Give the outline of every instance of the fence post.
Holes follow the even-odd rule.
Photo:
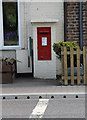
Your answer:
[[[86,66],[85,64],[86,68],[86,79],[85,77],[86,80],[86,84],[87,82],[87,51],[85,47],[86,53]]]
[[[77,77],[78,85],[80,85],[80,49],[78,45],[77,50]]]
[[[61,54],[61,62],[62,72],[62,76],[64,76],[64,48],[62,47],[61,46],[61,51],[63,54]]]
[[[84,45],[83,50],[83,60],[84,72],[84,84],[87,84],[87,78],[86,80],[87,72],[86,68],[87,70],[86,65],[86,47]]]
[[[71,85],[74,85],[74,60],[73,56],[74,54],[73,47],[70,47],[70,61],[71,67],[70,65],[71,69]]]
[[[67,72],[67,49],[68,48],[64,47],[64,74],[65,78],[64,76],[65,81],[64,79],[65,85],[68,85],[68,81]]]

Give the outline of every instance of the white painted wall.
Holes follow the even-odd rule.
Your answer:
[[[41,19],[41,20],[45,19],[43,20],[48,20],[48,22],[51,21],[49,22],[57,20],[58,22],[54,24],[54,23],[45,24],[44,22],[44,24],[40,24],[41,26],[45,25],[49,26],[49,24],[52,28],[52,30],[55,29],[55,36],[53,35],[54,37],[53,42],[65,41],[64,40],[64,13],[63,2],[48,2],[44,0],[40,2],[37,2],[37,0],[36,1],[36,3],[34,0],[31,0],[30,4],[29,2],[23,2],[25,1],[20,2],[20,10],[19,8],[20,16],[20,30],[21,36],[20,34],[21,42],[21,48],[17,49],[15,47],[15,50],[20,50],[22,49],[26,51],[28,47],[28,39],[30,35],[32,36],[33,40],[34,46],[35,44],[34,42],[37,42],[34,40],[36,40],[35,36],[36,34],[34,35],[33,31],[35,32],[34,28],[35,29],[37,28],[33,27],[39,25],[39,24],[32,26],[32,23],[30,26],[30,18],[33,22],[34,21],[38,20],[37,21]],[[53,58],[53,62],[48,63],[48,61],[45,65],[43,63],[42,63],[37,62],[36,64],[36,58],[35,60],[35,64],[34,69],[37,70],[36,67],[37,66],[41,65],[41,69],[43,65],[44,65],[44,69],[44,70],[47,69],[48,71],[48,68],[46,68],[45,67],[46,66],[50,64],[51,66],[52,64],[51,69],[54,64],[55,68],[53,67],[54,72],[53,74],[60,74],[61,65],[59,61],[55,59],[55,54],[56,53],[52,52]],[[0,43],[0,49],[2,49],[2,44],[1,40],[3,40],[3,35],[2,31],[3,33],[1,26],[0,29],[0,38],[1,36]],[[2,18],[1,14],[0,15],[0,23],[2,26]],[[1,13],[1,3],[2,4],[0,0],[0,13]],[[25,58],[23,56],[22,58],[23,62]],[[33,52],[35,52],[34,55],[35,55],[34,58],[36,55],[36,51]],[[24,64],[22,64],[23,66],[20,66],[23,68],[24,67]],[[48,77],[50,74],[51,70],[50,68],[49,74]],[[13,56],[17,56],[16,54]],[[43,75],[45,74],[44,72]],[[37,78],[36,74],[35,75]],[[55,71],[56,69],[56,73]],[[52,74],[50,75],[52,76]],[[39,74],[38,76],[40,76]],[[35,51],[35,48],[34,49]],[[26,52],[25,53],[26,55]],[[27,70],[27,67],[26,68]],[[20,71],[21,73],[21,70]],[[55,76],[54,77],[55,79]]]
[[[17,51],[13,50],[9,51],[11,50],[7,51],[9,50],[3,50],[5,51],[2,51],[2,56],[3,58],[7,57],[16,58],[15,54],[16,55],[15,51],[16,52]]]
[[[56,24],[56,42],[60,41],[64,41],[64,3],[62,2],[31,2],[30,4],[30,8],[31,20],[34,20],[32,21],[37,20],[41,20],[39,19],[44,20],[45,19],[46,20],[48,19],[55,20],[53,19],[58,20],[60,21],[57,23]],[[44,1],[46,0],[42,0]]]
[[[17,73],[31,73],[32,71],[32,60],[31,59],[32,59],[30,55],[30,66],[29,68],[28,65],[28,59],[29,53],[28,48],[31,46],[27,46],[30,44],[28,44],[28,40],[30,36],[31,32],[30,34],[30,2],[26,2],[22,1],[24,2],[20,2],[20,23],[21,21],[20,25],[21,37],[21,49],[20,50],[16,50],[16,58],[21,61],[23,62],[21,63],[17,62]]]
[[[33,45],[34,59],[34,76],[35,78],[39,78],[50,79],[48,78],[52,79],[55,79],[56,77],[56,58],[52,48],[53,44],[55,41],[55,24],[53,23],[34,23],[33,26]],[[38,61],[38,59],[37,55],[38,57],[37,52],[37,27],[44,27],[42,26],[47,27],[51,27],[51,50],[52,60],[47,60],[49,61],[46,60],[42,61]]]
[[[30,67],[28,67],[28,50],[16,50],[16,56],[17,60],[21,61],[22,62],[17,62],[17,73],[29,73],[30,72],[31,74],[32,70],[32,66],[31,57],[30,58]]]
[[[45,21],[45,23],[47,19],[47,21],[51,21],[55,20],[53,21],[58,21],[55,26],[55,40],[54,40],[55,42],[64,41],[64,5],[63,7],[64,3],[62,2],[36,2],[33,0],[32,0],[30,6],[31,20],[34,21],[35,21],[35,20],[40,22],[41,21]],[[56,58],[56,74],[61,74],[61,65],[60,61]],[[42,0],[44,1],[46,0]]]
[[[32,0],[30,4],[30,9],[29,8],[29,6],[28,2],[21,2],[20,5],[21,15],[20,13],[21,19],[20,17],[21,21],[21,46],[23,49],[27,49],[27,43],[29,35],[29,26],[31,30],[30,35],[31,35],[33,39],[33,43],[35,43],[36,42],[34,36],[33,37],[34,32],[31,31],[34,31],[35,28],[32,28],[32,24],[30,27],[29,20],[29,16],[30,16],[32,22],[33,21],[37,21],[40,20],[38,21],[42,20],[41,21],[45,20],[45,23],[47,19],[48,23],[50,21],[58,21],[55,26],[55,40],[53,40],[53,42],[56,41],[54,42],[64,41],[64,11],[63,2],[35,2]],[[56,61],[56,65],[54,65],[56,69],[56,73],[55,71],[56,74],[61,74],[61,64],[59,60],[57,58]],[[34,66],[34,70],[36,67],[37,66]],[[31,11],[30,12],[30,13],[29,15],[29,10]],[[36,55],[35,52],[34,54]],[[55,57],[55,52],[54,55]],[[39,62],[38,65],[39,67]],[[36,74],[35,76],[37,77]],[[43,65],[42,63],[41,65]]]
[[[2,57],[9,57],[18,58],[19,61],[21,59],[22,62],[20,66],[20,63],[17,63],[17,72],[20,73],[27,73],[32,71],[32,65],[31,56],[30,57],[30,65],[31,65],[29,68],[28,65],[28,55],[29,55],[28,51],[27,47],[28,49],[28,39],[30,35],[30,29],[29,31],[30,27],[29,28],[30,24],[30,4],[29,2],[25,3],[27,2],[19,2],[18,5],[18,23],[21,25],[18,25],[19,29],[20,39],[21,42],[20,43],[21,47],[14,47],[16,48],[12,47],[7,46],[9,47],[3,47],[3,27],[2,12],[2,0],[0,2],[0,14],[1,12],[0,17],[0,25],[1,23],[0,32],[0,47],[1,51],[0,52],[0,56],[2,53]],[[13,50],[16,50],[16,52],[14,51],[13,53]]]
[[[21,48],[26,49],[28,48],[28,39],[30,35],[30,3],[28,2],[21,2],[20,5],[20,17],[21,25],[20,23],[21,27],[20,26],[21,33]]]

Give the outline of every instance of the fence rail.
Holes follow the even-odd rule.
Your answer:
[[[87,60],[86,53],[87,55],[86,46],[83,47],[83,51],[80,50],[79,45],[76,50],[75,52],[72,46],[70,49],[70,52],[69,50],[68,52],[66,47],[62,47],[61,50],[61,58],[62,72],[62,79],[64,80],[64,84],[67,85],[70,83],[68,81],[70,80],[71,81],[71,85],[74,85],[76,79],[78,85],[82,84],[81,80],[83,80],[83,84],[87,84]],[[74,60],[74,55],[76,55],[77,67],[76,66],[77,70],[76,68],[77,72],[77,75],[74,75],[74,62],[75,58]],[[80,60],[82,54],[83,64],[83,75],[81,75],[80,71],[81,73]],[[71,72],[70,73],[72,74],[68,75],[69,70],[68,72],[68,65],[69,63],[68,62],[70,62],[70,70]],[[69,55],[70,56],[70,60],[68,61],[67,56]]]

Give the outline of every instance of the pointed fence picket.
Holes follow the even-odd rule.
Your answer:
[[[66,47],[61,47],[61,59],[62,73],[62,79],[64,80],[64,84],[67,85],[68,85],[69,81],[68,83],[69,79],[71,81],[71,85],[74,85],[75,82],[73,81],[77,80],[77,85],[78,85],[82,84],[81,80],[85,81],[83,83],[83,84],[87,84],[87,62],[86,57],[87,51],[86,50],[86,46],[83,47],[83,51],[80,50],[79,45],[76,50],[76,52],[73,48],[73,47],[70,48],[70,52],[69,50],[68,52]],[[74,75],[74,55],[78,56],[77,57],[77,76]],[[83,58],[83,70],[84,74],[85,75],[81,76],[80,71],[80,58],[83,53],[82,60]],[[68,76],[68,65],[69,64],[67,58],[68,55],[70,55],[70,66],[71,70],[70,68],[71,72],[71,74],[72,75]]]

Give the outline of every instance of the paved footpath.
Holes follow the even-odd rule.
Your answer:
[[[48,80],[40,79],[24,78],[17,78],[17,79],[13,81],[13,83],[8,84],[4,84],[0,86],[0,97],[7,96],[7,97],[9,96],[13,97],[15,96],[24,97],[28,96],[33,98],[38,97],[48,98],[51,97],[64,97],[64,95],[75,97],[76,95],[80,95],[78,96],[83,97],[85,95],[86,91],[86,86],[82,85],[78,86],[74,85],[76,86],[59,86],[58,84],[58,80]]]
[[[34,118],[57,118],[57,119],[58,120],[58,118],[70,118],[70,119],[71,120],[71,118],[80,118],[84,118],[85,116],[86,108],[85,110],[86,106],[87,96],[85,99],[86,87],[82,85],[80,86],[59,86],[58,84],[58,80],[48,80],[38,79],[22,78],[18,78],[10,84],[3,84],[0,88],[0,98],[3,98],[1,99],[0,100],[1,104],[0,108],[2,108],[2,112],[0,112],[2,117],[3,118],[11,118],[11,120],[12,120],[12,118]],[[5,119],[1,119],[3,120]],[[82,120],[84,119],[81,119]]]

